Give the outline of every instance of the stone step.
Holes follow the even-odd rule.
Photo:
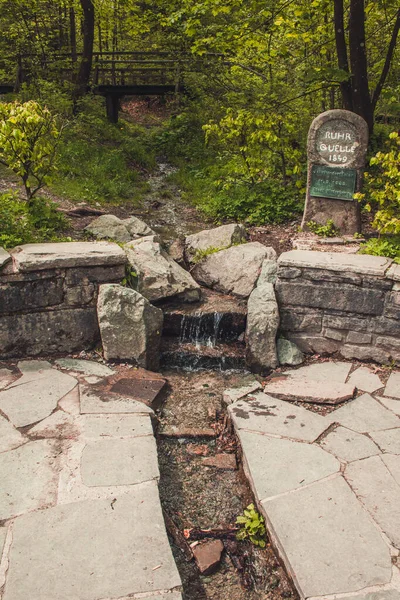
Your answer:
[[[208,290],[202,290],[202,298],[201,302],[185,305],[176,301],[167,303],[162,306],[164,313],[164,324],[163,335],[169,337],[177,337],[183,342],[208,342],[215,343],[235,341],[244,333],[246,325],[247,309],[245,302],[236,298]]]
[[[179,368],[191,370],[204,369],[208,369],[212,370],[217,369],[221,370],[240,369],[245,369],[245,344],[241,342],[221,343],[214,346],[210,346],[203,344],[183,343],[175,338],[164,338],[162,342],[161,355],[161,366],[165,368]]]

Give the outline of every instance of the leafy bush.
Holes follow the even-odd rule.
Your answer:
[[[248,539],[255,545],[264,548],[266,545],[265,537],[266,531],[264,518],[255,510],[254,504],[250,504],[243,512],[243,515],[237,517],[236,524],[241,525],[241,530],[236,534],[237,540],[243,540]]]
[[[59,234],[64,230],[67,224],[67,220],[63,214],[56,210],[55,206],[51,201],[38,197],[34,198],[30,204],[19,199],[15,193],[7,192],[0,195],[0,246],[7,248],[11,248],[21,244],[45,241],[60,240]]]
[[[388,236],[383,235],[379,238],[373,238],[369,240],[364,244],[361,245],[359,252],[361,254],[368,254],[388,257],[394,259],[394,261],[400,264],[400,235]]]
[[[388,148],[386,152],[379,152],[370,159],[371,170],[365,174],[365,187],[364,192],[356,195],[357,199],[365,202],[365,208],[369,211],[376,209],[372,225],[380,234],[400,234],[400,137],[398,133],[394,132],[389,135]]]
[[[55,154],[60,135],[56,119],[47,108],[34,101],[22,103],[16,101],[9,103],[0,103],[0,162],[21,177],[28,201],[29,202],[48,180],[48,177],[54,166]]]

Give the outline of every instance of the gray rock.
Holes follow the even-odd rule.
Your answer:
[[[163,312],[149,303],[141,294],[131,289],[114,284],[105,284],[100,286],[97,306],[98,318],[105,359],[134,359],[140,367],[157,370],[159,363],[159,352],[163,321]]]
[[[103,393],[95,390],[89,386],[80,385],[80,412],[83,414],[109,414],[122,413],[149,414],[153,414],[152,409],[142,402],[115,394]]]
[[[400,265],[395,263],[394,263],[387,272],[386,275],[387,278],[396,281],[400,281]]]
[[[389,363],[390,353],[382,349],[378,348],[374,346],[361,346],[346,344],[340,348],[340,355],[345,358],[349,359],[366,360],[371,360],[382,364]]]
[[[399,427],[399,418],[380,404],[368,394],[364,394],[351,402],[329,414],[326,418],[330,420],[332,423],[336,422],[354,431],[362,433],[368,433]]]
[[[276,541],[290,573],[296,582],[300,597],[304,598],[354,592],[376,585],[389,583],[392,576],[391,559],[389,549],[382,537],[342,477],[338,476],[332,479],[319,482],[289,494],[263,502],[262,506]]]
[[[323,355],[328,355],[336,353],[340,347],[340,342],[320,335],[311,335],[307,333],[295,333],[288,331],[285,334],[289,340],[296,344],[303,353],[307,353]]]
[[[346,467],[345,473],[345,477],[351,487],[361,502],[366,508],[376,522],[396,547],[400,547],[400,530],[398,525],[400,518],[400,488],[379,456],[374,456],[361,461],[357,461],[350,464]]]
[[[267,248],[258,242],[254,242],[232,247],[210,255],[196,265],[192,271],[193,277],[199,282],[206,286],[227,294],[231,293],[240,297],[244,298],[248,297],[254,288],[261,271],[262,265],[265,259],[273,259],[275,256],[275,251],[271,248]]]
[[[55,361],[56,365],[63,369],[67,370],[76,371],[84,374],[85,375],[95,375],[101,377],[105,377],[113,374],[115,372],[105,365],[94,361],[75,359],[66,358],[64,359],[59,359]]]
[[[156,443],[152,435],[127,439],[112,439],[91,441],[86,444],[81,459],[81,474],[84,485],[91,487],[132,485],[159,478]]]
[[[99,239],[110,239],[119,242],[126,242],[131,241],[132,237],[124,223],[117,216],[106,214],[97,218],[84,228],[90,234]]]
[[[277,343],[278,362],[282,365],[298,366],[304,362],[304,355],[296,345],[292,342],[283,338],[278,338]]]
[[[8,574],[3,600],[70,600],[77,598],[88,600],[123,598],[134,595],[151,595],[162,590],[166,592],[180,587],[181,583],[168,542],[158,496],[157,484],[153,482],[133,487],[130,493],[106,499],[77,502],[25,515],[15,522]]]
[[[396,455],[400,455],[400,419],[399,421],[399,428],[381,431],[370,432],[370,435],[383,452],[392,454]]]
[[[189,262],[198,251],[203,251],[212,248],[221,250],[229,247],[235,244],[241,244],[247,241],[247,236],[245,227],[240,224],[230,224],[207,230],[204,230],[186,237],[185,242],[186,249],[185,256]]]
[[[365,435],[357,433],[343,427],[339,426],[322,439],[320,444],[324,449],[333,454],[342,461],[346,462],[350,462],[363,459],[375,455],[380,454],[380,450],[372,440]]]
[[[8,421],[0,415],[0,453],[16,448],[24,443],[25,439],[17,429]]]
[[[160,244],[149,239],[145,238],[125,245],[125,248],[129,263],[138,275],[138,291],[151,302],[173,296],[178,296],[182,299],[192,302],[200,300],[200,288],[189,273],[174,261],[167,253],[162,250]]]
[[[384,395],[394,398],[400,399],[400,372],[395,371],[391,373],[384,391]]]
[[[289,307],[285,307],[280,307],[281,327],[282,331],[287,332],[285,331],[308,332],[317,333],[321,332],[322,326],[322,319],[323,315],[322,311],[319,312],[309,309]]]
[[[379,317],[367,319],[363,319],[356,315],[344,316],[339,316],[326,314],[323,319],[324,326],[339,329],[349,329],[362,332],[368,332],[391,335],[396,336],[400,336],[400,321],[383,317]]]
[[[333,253],[314,251],[295,250],[282,253],[278,259],[278,266],[293,267],[301,267],[317,269],[321,269],[340,272],[356,273],[380,277],[384,277],[387,269],[391,264],[393,260],[383,257],[365,255],[338,253]]]
[[[55,461],[58,451],[51,441],[41,440],[28,443],[16,449],[0,454],[0,520],[8,519],[35,509],[47,507],[56,501],[57,493],[57,477],[55,471]]]
[[[53,278],[39,279],[32,281],[9,283],[5,285],[0,285],[0,292],[2,300],[0,308],[0,313],[11,313],[26,310],[33,310],[38,308],[53,307],[62,304],[64,299],[63,279],[61,277]]]
[[[155,235],[154,230],[149,227],[145,222],[134,216],[122,220],[122,222],[130,234],[132,239],[138,236],[140,237],[147,236]]]
[[[72,377],[53,369],[44,372],[31,379],[24,385],[16,385],[4,391],[0,392],[0,409],[10,420],[17,427],[23,427],[37,422],[45,418],[51,414],[57,406],[58,402],[77,385],[77,381]]]
[[[334,474],[340,470],[340,463],[332,456],[317,446],[289,440],[270,437],[265,435],[239,430],[239,438],[243,451],[247,468],[253,488],[257,497],[260,501],[281,494],[292,491]]]
[[[383,385],[380,379],[377,374],[373,373],[369,368],[365,367],[360,367],[354,371],[351,375],[349,379],[349,383],[356,386],[358,390],[366,392],[372,393],[381,388]]]
[[[372,334],[366,333],[356,332],[350,331],[347,336],[346,338],[346,342],[350,344],[367,344],[371,343],[372,339]]]
[[[4,248],[0,247],[0,269],[6,264],[11,261],[11,257],[10,255]]]
[[[269,283],[275,284],[277,277],[277,264],[276,259],[267,259],[263,261],[260,275],[257,282],[257,286],[260,286]]]
[[[264,374],[270,370],[277,367],[278,363],[276,344],[276,336],[279,325],[279,311],[275,296],[273,284],[267,283],[254,289],[251,294],[248,301],[248,310],[246,332],[246,365],[254,372]]]
[[[17,247],[11,251],[12,256],[18,270],[23,272],[72,267],[116,265],[127,263],[124,251],[116,244],[105,242],[63,242],[61,243],[48,243],[28,244]]]
[[[237,430],[244,430],[284,437],[302,441],[313,442],[329,427],[330,423],[326,418],[302,408],[259,392],[229,406],[228,411]]]
[[[6,358],[28,356],[35,356],[77,352],[94,347],[100,339],[95,307],[80,309],[78,308],[34,313],[18,314],[2,317],[0,332],[0,358]]]
[[[376,399],[388,409],[393,412],[397,415],[400,416],[400,399],[386,398],[377,396]]]
[[[304,306],[315,308],[338,310],[346,312],[353,312],[356,305],[358,313],[372,315],[381,315],[383,310],[385,297],[385,292],[381,290],[367,289],[357,287],[345,284],[326,284],[316,287],[305,282],[293,283],[279,281],[276,285],[276,290],[278,302],[280,306],[292,305],[299,306]]]
[[[150,416],[141,414],[125,414],[121,415],[115,414],[107,414],[91,415],[87,414],[82,416],[79,422],[83,433],[83,437],[87,439],[128,438],[146,436],[153,436],[153,431]]]

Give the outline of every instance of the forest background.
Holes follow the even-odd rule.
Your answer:
[[[56,173],[47,182],[58,193],[89,202],[116,202],[125,198],[140,197],[143,171],[151,170],[158,154],[180,168],[174,176],[188,198],[218,223],[226,219],[242,220],[252,224],[282,223],[302,211],[305,193],[307,131],[315,115],[332,108],[350,109],[364,117],[370,129],[370,156],[375,155],[364,202],[368,209],[378,210],[389,195],[389,212],[380,233],[394,235],[388,242],[394,244],[393,257],[400,255],[400,177],[398,137],[391,135],[391,147],[386,146],[390,133],[399,129],[400,103],[400,53],[399,49],[400,9],[397,0],[162,0],[153,2],[130,0],[0,0],[0,83],[14,83],[20,62],[29,60],[29,77],[16,82],[18,101],[36,100],[51,111],[64,131],[57,150]],[[127,118],[114,125],[105,122],[103,100],[88,93],[93,69],[93,52],[166,51],[178,59],[187,94],[170,100],[168,115],[156,128],[140,127]],[[21,210],[14,197],[2,195],[2,223],[15,223],[15,211]],[[3,245],[11,246],[19,237],[3,231]],[[42,210],[34,227],[41,226]],[[380,193],[390,179],[383,198]]]

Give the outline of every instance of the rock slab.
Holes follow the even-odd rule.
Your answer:
[[[248,302],[248,311],[246,331],[246,363],[252,372],[265,374],[272,369],[277,367],[278,363],[276,344],[276,337],[279,324],[279,311],[277,302],[275,297],[274,286],[270,282],[256,287],[251,293]]]
[[[194,234],[190,235],[185,238],[185,252],[186,258],[189,262],[198,251],[204,251],[211,248],[220,250],[225,249],[235,244],[241,244],[247,241],[247,236],[245,227],[240,224],[229,224],[208,230],[204,230]]]
[[[159,363],[159,353],[163,320],[163,312],[149,303],[147,299],[134,290],[114,284],[105,284],[100,286],[97,308],[98,318],[105,359],[124,359],[135,360],[140,367],[157,370]]]

